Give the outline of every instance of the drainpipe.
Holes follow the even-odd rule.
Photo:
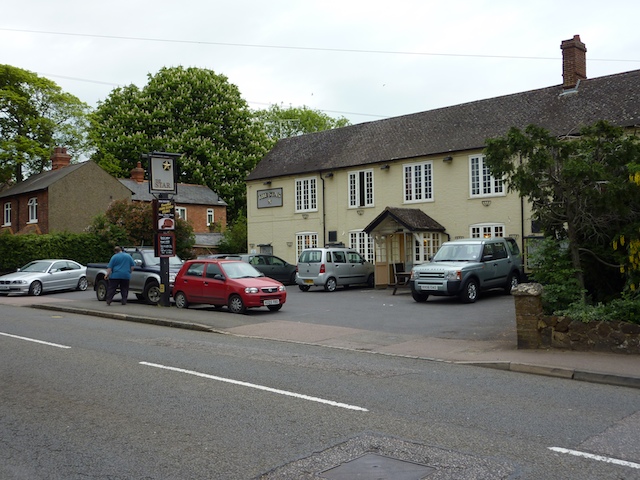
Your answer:
[[[320,171],[319,174],[322,184],[322,228],[323,241],[321,246],[323,247],[327,244],[326,233],[326,216],[325,185],[325,180],[322,171]]]

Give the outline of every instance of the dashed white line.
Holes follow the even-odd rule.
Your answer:
[[[26,337],[19,336],[6,333],[0,332],[0,335],[27,341],[42,344],[59,348],[68,349],[72,347],[39,340]]]
[[[549,447],[550,450],[560,453],[563,453],[595,460],[636,469],[640,469],[640,464],[628,461],[597,455],[591,454],[584,452],[569,449],[558,447]]]
[[[157,368],[188,374],[213,380],[232,384],[260,390],[301,399],[311,401],[345,409],[368,412],[367,409],[357,406],[333,401],[297,393],[264,386],[217,376],[207,374],[195,371],[146,362],[140,362],[140,364]]]

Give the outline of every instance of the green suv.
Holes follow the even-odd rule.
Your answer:
[[[495,237],[497,238],[476,238],[456,240],[443,243],[438,251],[429,263],[414,266],[411,272],[410,285],[413,298],[418,302],[425,302],[430,295],[439,296],[458,296],[464,303],[472,303],[476,301],[481,291],[498,288],[504,289],[507,294],[523,279],[521,255],[517,244],[513,238]]]

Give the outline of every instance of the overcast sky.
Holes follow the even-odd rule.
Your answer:
[[[358,123],[562,84],[561,41],[579,35],[587,47],[587,78],[640,69],[640,0],[589,0],[566,2],[555,0],[400,0],[390,1],[368,0],[115,0],[99,2],[87,0],[6,0],[0,13],[0,63],[26,69],[52,79],[65,90],[92,106],[105,99],[114,87],[135,84],[142,88],[147,82],[147,75],[157,73],[160,68],[177,66],[206,68],[228,77],[251,107],[258,110],[274,103],[290,106],[305,106]]]

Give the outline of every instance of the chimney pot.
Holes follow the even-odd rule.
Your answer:
[[[138,183],[143,183],[145,175],[145,170],[142,168],[140,160],[139,162],[138,160],[137,165],[134,169],[131,170],[131,179],[136,181]]]
[[[580,80],[586,79],[586,46],[580,39],[580,35],[576,35],[571,39],[562,41],[561,46],[563,57],[563,89],[569,89],[575,88]]]
[[[64,147],[55,147],[54,152],[51,157],[52,166],[52,170],[57,170],[65,167],[70,164],[71,156],[67,153],[67,149]]]

